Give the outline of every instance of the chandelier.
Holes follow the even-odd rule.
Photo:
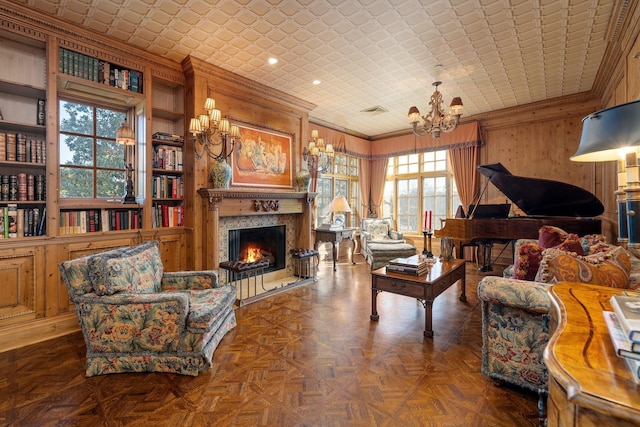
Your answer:
[[[334,150],[332,144],[325,144],[323,138],[319,136],[318,130],[312,130],[312,139],[308,144],[308,148],[304,146],[303,153],[303,158],[307,163],[310,170],[320,173],[325,173],[330,169],[331,160],[334,156]]]
[[[197,158],[200,159],[206,154],[213,159],[223,162],[232,154],[236,141],[241,142],[240,137],[240,131],[238,125],[231,125],[227,118],[221,118],[221,111],[215,108],[215,100],[207,97],[204,107],[205,112],[198,117],[191,119],[189,128],[189,132],[193,135],[194,143],[194,150]],[[198,146],[202,147],[199,153]]]
[[[442,132],[452,132],[458,125],[461,114],[460,109],[464,106],[460,97],[454,97],[450,103],[450,113],[445,113],[442,103],[443,101],[442,95],[438,90],[438,86],[443,82],[437,81],[432,84],[436,88],[435,91],[431,96],[429,104],[432,108],[427,115],[422,117],[422,124],[418,123],[421,117],[418,109],[415,105],[410,108],[408,115],[413,131],[416,135],[422,136],[430,134],[435,138],[439,138]]]

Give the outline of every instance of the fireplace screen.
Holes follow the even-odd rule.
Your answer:
[[[229,230],[229,261],[255,262],[258,261],[268,261],[269,265],[265,270],[265,272],[284,269],[286,264],[286,225],[273,226],[253,228]]]

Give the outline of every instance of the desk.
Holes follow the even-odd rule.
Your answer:
[[[324,242],[329,243],[333,243],[333,271],[336,271],[336,261],[338,257],[338,244],[345,239],[351,240],[353,243],[353,249],[351,257],[352,264],[356,264],[353,258],[356,249],[355,228],[345,228],[337,230],[323,229],[320,228],[315,230],[315,248],[317,251],[319,243]]]
[[[619,289],[566,282],[553,286],[550,291],[552,321],[549,328],[552,334],[544,354],[544,360],[549,373],[548,427],[581,426],[636,426],[640,424],[640,385],[634,381],[624,360],[616,356],[602,312],[606,310],[611,311],[609,300],[611,295],[623,292]]]
[[[465,261],[458,259],[446,261],[438,259],[427,274],[422,276],[414,276],[389,272],[383,267],[372,272],[372,306],[370,320],[379,321],[376,302],[378,293],[384,291],[415,298],[421,301],[425,309],[425,329],[423,335],[427,337],[433,337],[432,322],[432,305],[435,298],[456,282],[460,280],[460,301],[466,301],[465,280]]]

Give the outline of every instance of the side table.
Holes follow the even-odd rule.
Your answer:
[[[315,230],[315,244],[314,248],[317,250],[320,242],[333,243],[333,271],[336,271],[336,262],[338,255],[338,245],[345,239],[351,240],[353,247],[351,258],[352,263],[356,264],[353,258],[357,245],[354,235],[356,230],[355,228],[328,229],[319,228]]]
[[[612,294],[620,294],[623,290],[619,289],[568,282],[552,286],[550,292],[552,321],[550,327],[552,335],[544,354],[544,360],[549,373],[548,426],[615,426],[620,427],[640,425],[640,384],[636,383],[625,361],[616,355],[603,315],[603,310],[612,311],[609,301]]]

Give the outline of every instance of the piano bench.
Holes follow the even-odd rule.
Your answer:
[[[387,265],[390,260],[402,257],[409,257],[416,254],[416,247],[408,243],[368,243],[364,255],[372,270],[380,268]]]

